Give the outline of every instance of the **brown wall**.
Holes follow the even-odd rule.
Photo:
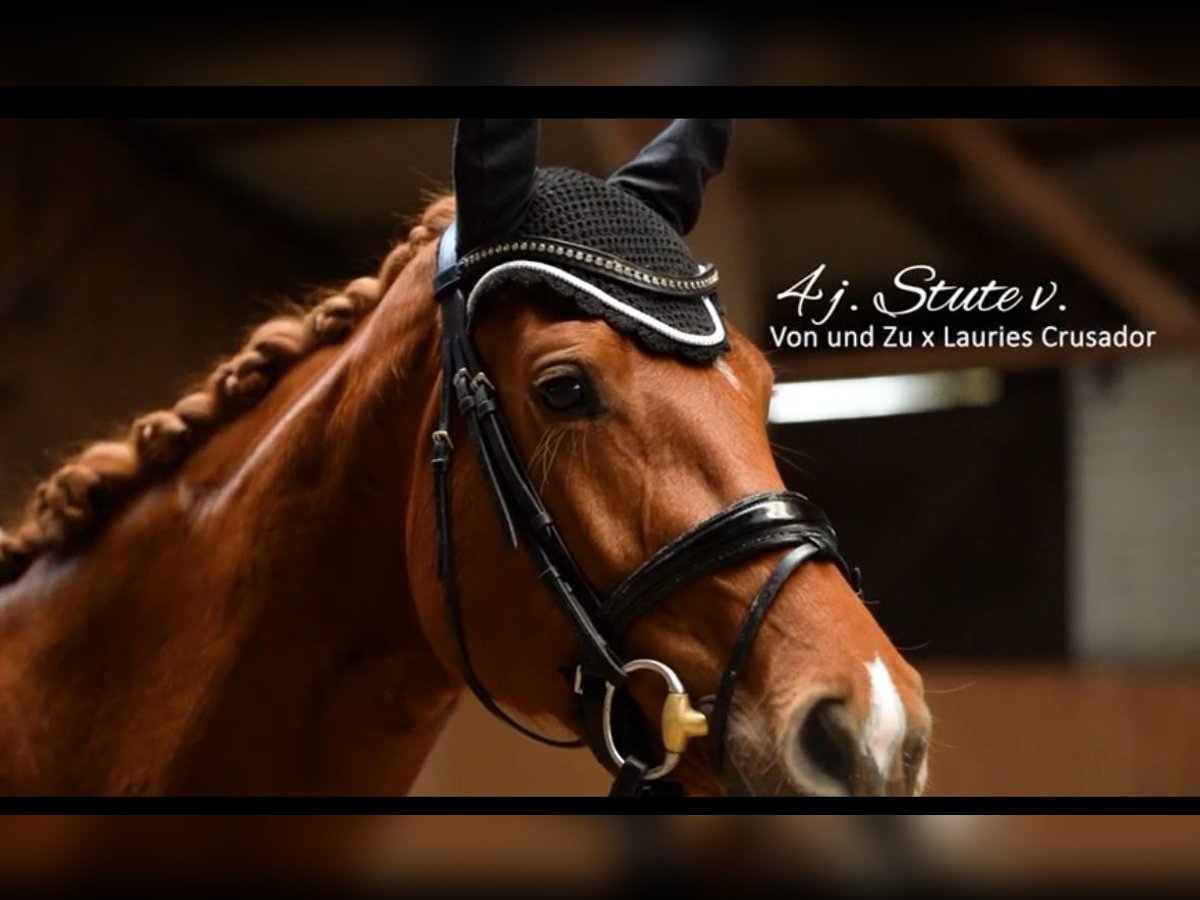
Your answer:
[[[1005,374],[1002,395],[995,404],[887,417],[838,420],[774,426],[771,439],[791,449],[778,455],[787,485],[814,499],[836,524],[840,549],[862,570],[865,596],[874,615],[896,646],[913,648],[911,661],[918,666],[932,660],[976,659],[1061,661],[1067,657],[1070,622],[1066,591],[1067,533],[1064,492],[1069,464],[1064,434],[1064,412],[1058,371]]]
[[[56,454],[126,423],[135,412],[175,400],[188,373],[201,373],[218,354],[234,350],[240,330],[265,313],[269,302],[328,272],[313,247],[257,216],[250,207],[215,192],[195,176],[171,167],[170,157],[131,147],[100,123],[86,121],[0,120],[0,509],[9,508],[33,481],[48,471]]]

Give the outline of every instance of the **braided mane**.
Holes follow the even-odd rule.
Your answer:
[[[375,277],[362,277],[318,300],[311,308],[271,318],[254,329],[240,351],[220,362],[195,391],[182,398],[171,409],[152,412],[137,419],[124,440],[94,442],[37,486],[21,520],[12,530],[0,529],[0,586],[17,580],[40,555],[68,546],[102,526],[134,494],[172,471],[215,430],[255,405],[294,364],[321,347],[343,341],[378,303],[406,265],[449,224],[454,215],[454,199],[442,196],[427,207],[404,240],[391,249]]]

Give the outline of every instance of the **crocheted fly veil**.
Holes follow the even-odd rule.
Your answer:
[[[698,218],[705,181],[721,170],[731,130],[729,120],[677,120],[607,181],[563,167],[536,168],[537,120],[464,120],[459,124],[455,152],[455,187],[458,200],[457,247],[470,316],[505,284],[544,285],[570,300],[583,316],[598,317],[651,352],[672,354],[691,363],[710,363],[730,347],[717,294],[717,270],[696,260],[682,239]]]

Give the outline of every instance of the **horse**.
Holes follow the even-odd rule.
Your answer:
[[[442,350],[446,311],[434,296],[443,236],[505,219],[514,164],[528,194],[534,169],[525,159],[471,178],[463,121],[456,150],[455,191],[428,204],[376,273],[266,322],[174,407],[138,417],[125,437],[91,444],[37,487],[21,520],[0,534],[0,789],[6,794],[404,794],[455,706],[467,678],[439,571],[439,500],[430,471],[430,434],[442,433],[455,452],[447,462],[457,597],[472,673],[514,722],[570,740],[586,731],[568,674],[578,667],[579,638],[531,555],[513,550],[494,514],[495,487],[462,418],[442,424],[448,385]],[[678,537],[748,496],[784,490],[765,429],[774,373],[762,352],[730,322],[721,353],[702,364],[648,347],[542,280],[506,282],[475,311],[470,338],[511,435],[514,454],[599,597]],[[756,794],[919,794],[926,784],[930,720],[919,677],[878,626],[834,559],[813,557],[781,577],[732,692],[726,755],[740,785]],[[751,601],[791,549],[769,547],[667,594],[633,621],[618,643],[626,657],[663,661],[697,695],[714,696]],[[704,182],[719,166],[687,170],[686,119],[627,165],[624,183],[596,179],[596,190],[622,191],[681,235],[695,222]],[[730,786],[706,748],[681,748],[675,777],[686,794],[719,795]],[[655,724],[665,692],[650,676],[628,676],[634,716]],[[656,161],[666,156],[669,188],[644,203]]]

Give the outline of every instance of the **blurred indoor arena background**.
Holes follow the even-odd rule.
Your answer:
[[[1153,327],[1160,334],[1151,350],[1016,349],[773,351],[780,381],[827,381],[828,410],[771,426],[786,479],[828,510],[851,557],[863,568],[873,613],[924,674],[936,722],[929,794],[1168,795],[1200,793],[1200,364],[1200,121],[1183,119],[823,120],[739,120],[726,174],[712,184],[694,243],[700,257],[720,260],[723,298],[733,318],[766,347],[771,325],[794,324],[794,303],[775,296],[823,262],[867,297],[906,265],[925,262],[954,283],[1059,284],[1071,328]],[[147,409],[162,406],[279,301],[371,270],[424,196],[447,186],[450,119],[312,119],[0,120],[0,504],[13,505],[57,455]],[[276,57],[229,44],[173,56],[83,48],[68,65],[81,79],[118,82],[347,81],[402,83],[487,69],[525,78],[473,44],[387,55],[367,40],[353,56],[293,47]],[[415,788],[421,794],[603,794],[608,778],[588,756],[539,747],[493,721],[467,695]],[[1105,44],[1058,42],[1008,58],[1005,79],[1039,81],[1173,80],[1188,75],[1183,55],[1116,54]],[[545,120],[541,160],[606,173],[661,127],[662,120]],[[798,62],[774,44],[727,53],[702,38],[655,57],[689,73],[688,65],[779,67],[798,66],[809,81],[872,80],[871,53],[840,55],[836,43]],[[379,843],[381,867],[437,863],[438,849],[498,827],[485,820],[421,828],[426,843],[396,836]],[[1068,861],[1085,827],[1043,828],[1027,821],[1014,830],[1038,855]],[[846,379],[867,378],[897,401],[867,418],[837,401]],[[599,82],[617,79],[613,59],[579,46],[570,63]],[[1158,854],[1175,843],[1196,848],[1196,833],[1161,824],[1140,832]],[[571,860],[572,825],[555,830],[530,824],[533,846],[563,845],[558,860]],[[912,408],[896,376],[930,374],[930,402]],[[35,59],[8,60],[24,74],[10,80],[42,80]],[[579,866],[595,863],[595,842],[584,841]],[[513,846],[531,846],[518,825],[507,825]],[[1001,62],[963,59],[967,74]],[[1194,850],[1179,849],[1177,863],[1195,866]],[[523,63],[531,72],[550,62],[536,55]],[[1127,832],[1108,841],[1129,850]]]

